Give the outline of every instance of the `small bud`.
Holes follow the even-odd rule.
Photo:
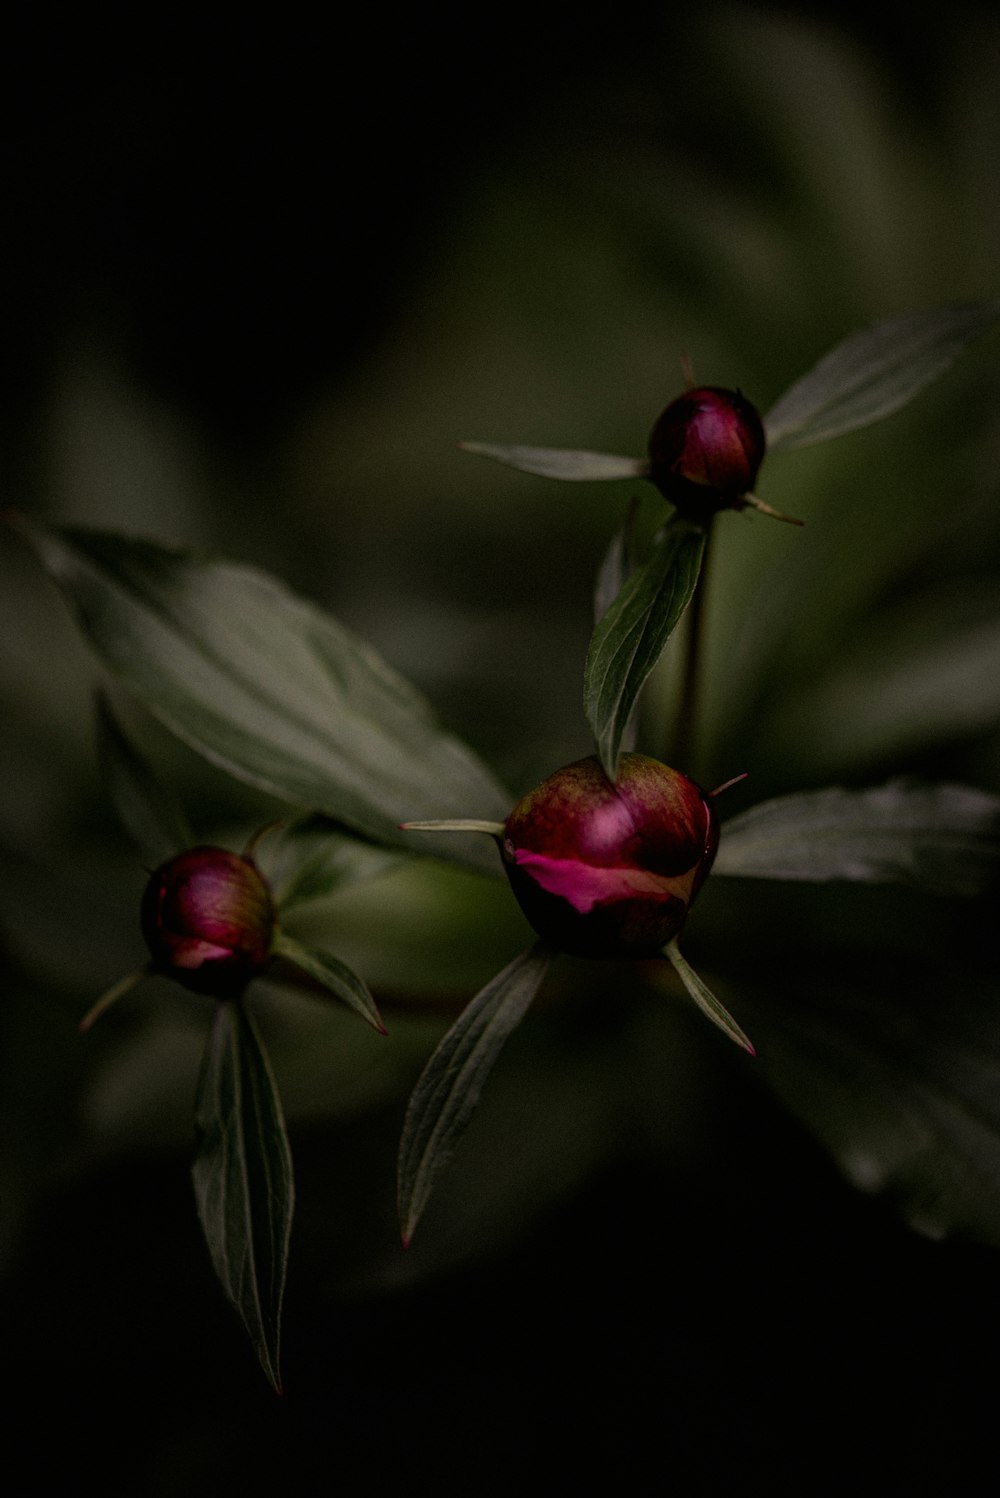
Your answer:
[[[200,846],[167,860],[150,878],[144,894],[141,911],[142,931],[153,958],[153,967],[197,991],[223,998],[238,996],[249,980],[263,970],[270,958],[277,920],[269,888],[252,860],[220,848]]]
[[[654,425],[649,441],[650,477],[666,499],[686,518],[705,524],[717,510],[729,508],[742,509],[754,485],[765,453],[766,439],[763,424],[755,407],[740,392],[714,387],[701,387],[688,391],[666,407]]]
[[[718,841],[718,824],[709,796],[687,777],[646,755],[624,754],[613,785],[595,756],[580,760],[556,772],[520,801],[506,821],[500,846],[505,868],[515,895],[532,926],[543,937],[567,952],[598,958],[651,956],[659,952],[680,932],[690,904],[711,867]]]

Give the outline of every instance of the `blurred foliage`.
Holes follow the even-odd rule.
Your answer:
[[[445,8],[392,24],[360,15],[349,56],[292,19],[80,17],[56,25],[15,6],[5,96],[9,223],[2,474],[6,502],[51,519],[143,533],[266,566],[373,642],[518,791],[590,748],[580,697],[594,572],[635,485],[564,486],[486,465],[456,449],[462,439],[641,452],[656,414],[680,390],[684,354],[702,382],[738,386],[763,409],[836,340],[878,316],[995,291],[1000,235],[1000,25],[987,5],[958,5],[886,26],[824,6],[631,6],[615,20],[556,9],[476,23]],[[341,1397],[344,1459],[394,1474],[370,1413],[377,1405],[412,1444],[447,1411],[459,1453],[489,1427],[471,1400],[494,1389],[484,1362],[461,1390],[434,1336],[463,1337],[470,1302],[498,1359],[514,1353],[489,1311],[491,1288],[552,1379],[571,1376],[577,1416],[598,1409],[585,1366],[611,1416],[562,1454],[564,1479],[584,1491],[660,1489],[663,1445],[612,1435],[613,1416],[685,1432],[678,1460],[731,1492],[822,1492],[878,1441],[901,1488],[960,1489],[963,1460],[988,1431],[973,1402],[949,1404],[942,1371],[1000,1328],[994,1257],[927,1258],[887,1216],[852,1196],[704,1023],[664,996],[664,976],[562,963],[496,1073],[420,1243],[401,1258],[392,1225],[392,1158],[409,1086],[458,1005],[523,946],[524,924],[501,885],[426,864],[411,864],[303,910],[298,923],[358,969],[375,989],[391,1041],[274,985],[261,990],[258,1010],[291,1122],[300,1197],[289,1287],[286,1375]],[[84,1426],[98,1413],[79,1387],[130,1371],[150,1407],[105,1472],[105,1490],[175,1493],[213,1445],[205,1415],[223,1375],[254,1412],[256,1370],[219,1307],[186,1186],[196,1067],[209,1017],[196,996],[152,983],[80,1039],[74,1022],[100,990],[143,956],[136,915],[143,878],[100,793],[91,725],[98,670],[33,561],[8,533],[0,543],[0,673],[6,706],[0,749],[0,933],[8,966],[0,1045],[6,1320],[22,1374],[44,1375]],[[917,772],[1000,792],[998,630],[1000,420],[995,344],[978,349],[910,408],[872,430],[765,461],[757,492],[807,522],[803,531],[727,515],[711,565],[703,731],[688,771],[710,785],[748,769],[751,780],[727,794],[734,814],[770,794]],[[805,1054],[858,992],[913,993],[912,1033],[896,1035],[880,1005],[861,1019],[883,1035],[888,1073],[901,1055],[958,1069],[962,1057],[934,1049],[936,1008],[968,992],[969,1050],[982,1064],[996,969],[981,913],[910,895],[708,882],[691,925],[690,954],[755,1033]],[[239,845],[276,807],[220,776],[136,713],[132,727],[206,839]],[[875,1407],[892,1378],[910,1412],[878,1429],[840,1417],[835,1440],[813,1411],[841,1393],[802,1322],[821,1340],[865,1343],[859,1387]],[[303,1492],[269,1413],[245,1442],[245,1474]],[[669,760],[675,677],[668,661],[647,696],[639,747]],[[501,1443],[494,1481],[569,1430],[551,1408],[552,1430]],[[766,1374],[756,1397],[752,1337],[811,1379]],[[805,1007],[798,953],[820,949],[825,968]],[[932,1446],[912,1438],[943,1401],[952,1418]],[[723,1302],[699,1323],[674,1281]],[[176,1389],[196,1369],[177,1424],[159,1379]],[[919,1340],[913,1304],[947,1307]],[[763,1413],[769,1395],[788,1412],[781,1442]],[[440,1294],[400,1303],[397,1336],[380,1296]],[[437,1398],[409,1346],[423,1334]],[[824,1477],[813,1467],[812,1438],[834,1455]],[[750,1321],[731,1330],[730,1297]]]

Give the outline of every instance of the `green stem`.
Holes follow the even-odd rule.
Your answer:
[[[709,521],[706,533],[705,547],[700,575],[688,611],[685,635],[685,656],[681,692],[672,750],[672,763],[684,771],[691,765],[696,738],[697,715],[699,709],[701,657],[704,632],[705,600],[709,564],[711,555],[712,521]]]

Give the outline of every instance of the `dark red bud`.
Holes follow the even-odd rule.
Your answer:
[[[202,846],[186,851],[163,864],[149,879],[142,902],[140,923],[156,969],[197,991],[223,998],[239,995],[249,980],[262,971],[269,960],[276,921],[270,890],[253,861],[217,847]]]
[[[694,897],[711,867],[718,841],[718,826],[710,798],[690,779],[646,755],[622,755],[616,783],[610,782],[596,756],[581,760],[556,772],[520,801],[505,822],[502,856],[511,886],[528,920],[539,934],[566,952],[599,958],[648,956],[657,953],[679,932]]]
[[[764,427],[756,408],[739,392],[710,386],[689,390],[665,408],[654,426],[649,440],[650,476],[665,498],[687,518],[704,524],[718,509],[742,508],[741,498],[752,491],[767,447]]]

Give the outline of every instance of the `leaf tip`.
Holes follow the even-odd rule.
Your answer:
[[[756,495],[748,493],[742,496],[740,507],[748,507],[777,520],[799,527],[805,526],[805,521],[801,519],[779,511],[760,499]]]
[[[147,965],[128,974],[113,985],[92,1005],[78,1022],[77,1029],[80,1034],[86,1033],[100,1016],[151,971],[151,966]]]
[[[726,791],[749,777],[749,771],[744,771],[732,777],[708,793],[710,798],[714,798],[722,794]]]

